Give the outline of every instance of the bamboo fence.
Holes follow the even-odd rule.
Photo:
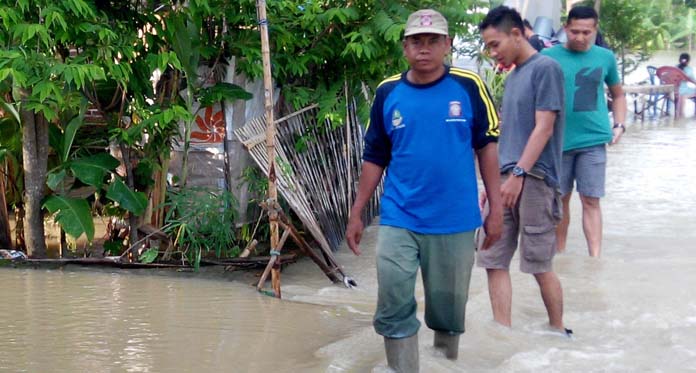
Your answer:
[[[276,120],[277,135],[275,141],[276,157],[275,161],[278,190],[324,252],[329,254],[337,249],[344,238],[350,208],[355,198],[360,171],[363,146],[362,139],[363,132],[357,118],[354,106],[349,104],[345,126],[334,126],[332,122],[318,120],[318,105],[313,105]],[[256,118],[235,131],[235,135],[244,145],[263,172],[268,173],[269,166],[264,133],[266,129],[266,122],[264,118]],[[363,211],[363,220],[367,225],[379,212],[379,199],[382,189],[380,184],[370,202]],[[302,146],[298,146],[298,139],[304,139]]]

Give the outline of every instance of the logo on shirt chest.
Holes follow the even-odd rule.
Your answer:
[[[405,127],[404,120],[404,119],[401,113],[398,109],[395,109],[392,113],[391,124],[392,122],[392,127],[393,129],[397,129],[404,128]]]
[[[450,101],[449,104],[448,117],[445,122],[465,122],[468,120],[463,117],[462,109],[462,105],[460,101]]]

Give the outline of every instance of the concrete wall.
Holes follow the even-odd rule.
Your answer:
[[[242,75],[235,75],[235,59],[229,61],[224,76],[224,80],[242,87],[254,96],[251,100],[245,101],[241,100],[219,104],[200,110],[195,106],[198,115],[192,127],[192,139],[189,151],[188,166],[189,171],[187,185],[231,190],[239,202],[240,223],[248,221],[246,213],[249,196],[241,178],[243,170],[255,164],[243,146],[233,135],[233,131],[253,118],[264,115],[263,85],[261,80],[251,81]],[[183,142],[173,144],[169,175],[170,179],[181,174],[183,151]],[[199,76],[212,76],[204,66],[199,69]],[[214,85],[216,80],[210,79],[205,85]],[[183,123],[181,123],[181,132],[183,135]]]

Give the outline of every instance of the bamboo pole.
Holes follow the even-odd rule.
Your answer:
[[[257,285],[257,290],[261,292],[266,281],[269,271],[272,273],[273,269],[275,268],[275,264],[280,262],[281,256],[279,255],[272,254],[270,259]],[[291,233],[290,229],[286,229],[283,234],[278,245],[277,251],[280,252],[280,250]],[[274,290],[274,294],[280,294],[275,292],[275,287]]]
[[[268,29],[268,21],[266,11],[266,0],[257,0],[257,7],[259,26],[261,38],[263,69],[266,124],[266,143],[268,162],[269,166],[268,171],[268,199],[271,242],[271,250],[272,254],[277,253],[279,248],[278,220],[277,203],[277,194],[275,162],[276,153],[275,144],[276,129],[273,112],[273,90]],[[273,290],[274,294],[277,298],[281,298],[280,285],[280,259],[279,255],[272,255],[278,259],[274,261],[271,272]]]
[[[347,198],[345,206],[346,210],[346,218],[348,218],[353,201],[352,183],[351,164],[351,156],[352,152],[351,145],[351,129],[350,106],[349,108],[350,102],[347,79],[344,79],[344,94],[346,102],[345,141],[345,149],[344,153],[347,185]]]

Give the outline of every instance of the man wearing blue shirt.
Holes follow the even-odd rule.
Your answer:
[[[416,303],[414,292],[417,270],[421,268],[425,293],[425,319],[427,326],[435,331],[435,347],[443,350],[448,359],[457,359],[459,335],[464,332],[465,307],[468,297],[470,275],[474,259],[473,231],[482,224],[479,210],[474,154],[478,156],[479,167],[491,205],[491,211],[483,226],[488,234],[484,246],[488,246],[500,236],[502,228],[502,208],[496,143],[499,134],[497,113],[485,84],[472,72],[447,66],[443,62],[451,47],[446,19],[439,13],[428,8],[411,14],[406,25],[403,49],[410,66],[408,71],[385,80],[378,86],[365,139],[362,170],[357,196],[351,211],[346,234],[347,244],[356,255],[360,255],[359,243],[363,230],[361,212],[386,171],[377,248],[378,300],[374,321],[375,331],[384,337],[388,364],[396,371],[418,371],[418,347],[417,334],[420,324],[416,317]]]

